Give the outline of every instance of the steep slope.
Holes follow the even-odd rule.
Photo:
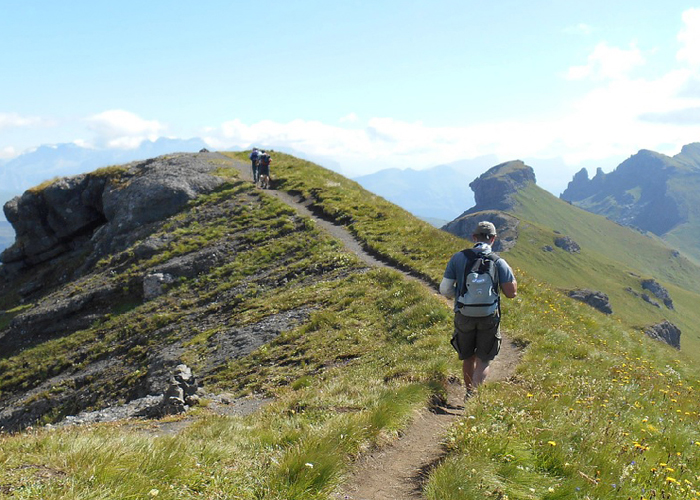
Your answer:
[[[449,347],[452,308],[421,283],[394,271],[369,269],[305,218],[238,177],[230,159],[223,159],[216,174],[226,181],[212,193],[203,195],[130,247],[84,270],[83,276],[110,270],[139,285],[146,272],[163,265],[172,271],[184,260],[207,261],[211,244],[224,246],[211,267],[192,277],[184,276],[144,303],[142,295],[86,329],[45,341],[2,359],[1,398],[11,377],[31,373],[20,385],[28,389],[60,372],[71,376],[88,367],[85,377],[37,394],[23,406],[43,401],[54,406],[59,396],[101,377],[106,395],[120,391],[120,384],[135,387],[152,376],[150,361],[170,354],[204,374],[206,393],[199,406],[182,417],[54,429],[37,428],[13,435],[0,435],[0,494],[31,498],[225,498],[298,500],[344,498],[343,480],[355,458],[396,439],[423,408],[444,400],[446,378],[459,375],[459,365]],[[515,377],[486,384],[466,405],[464,416],[443,438],[447,455],[424,474],[419,484],[426,498],[637,498],[656,491],[687,499],[697,495],[700,466],[697,430],[698,372],[684,355],[574,301],[518,270],[520,298],[504,303],[503,331],[526,349]],[[277,188],[307,205],[317,215],[347,227],[373,255],[436,284],[451,253],[463,246],[465,241],[435,229],[331,171],[275,153],[272,172]],[[81,294],[91,281],[56,283],[54,290],[36,290],[23,301],[3,295],[16,319],[48,294],[63,288],[68,296]],[[236,405],[225,403],[244,394],[266,395],[270,403],[247,416],[233,414]],[[240,358],[228,346],[240,344],[241,333],[275,338]],[[133,363],[128,377],[98,370],[114,358],[116,364]],[[102,349],[97,362],[72,356],[95,347]],[[295,313],[276,336],[273,325],[288,312]],[[146,243],[156,251],[147,257],[135,250]],[[128,354],[120,349],[131,341]]]
[[[681,152],[672,158],[652,151],[642,150],[621,164],[613,171],[607,174],[599,170],[591,180],[585,169],[577,173],[561,197],[587,210],[607,217],[622,224],[648,231],[660,237],[697,260],[700,256],[700,240],[697,229],[700,225],[700,214],[698,194],[700,185],[700,142],[684,146]]]
[[[689,353],[696,353],[700,347],[700,332],[696,327],[700,318],[695,306],[700,297],[700,267],[652,235],[645,235],[558,199],[536,185],[530,168],[521,163],[511,162],[493,168],[472,184],[477,191],[482,184],[488,188],[483,194],[475,193],[475,197],[484,201],[444,227],[446,230],[463,237],[469,234],[476,220],[482,218],[492,218],[500,227],[502,240],[496,250],[510,248],[509,259],[532,275],[562,289],[590,289],[605,293],[609,298],[614,315],[629,324],[641,328],[667,320],[678,326],[683,333],[681,344]],[[673,309],[664,306],[662,301],[643,288],[644,280],[655,280],[669,290],[673,300]],[[567,250],[556,245],[557,241],[568,237],[581,248]],[[505,207],[505,214],[497,212]],[[509,204],[502,201],[507,197]]]

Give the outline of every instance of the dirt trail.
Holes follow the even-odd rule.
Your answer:
[[[422,499],[423,484],[429,472],[444,456],[443,440],[450,425],[464,415],[464,388],[457,382],[448,385],[448,401],[443,405],[418,412],[412,423],[399,438],[390,444],[367,454],[358,460],[350,476],[334,496],[337,500],[415,500]],[[323,229],[343,242],[346,247],[370,266],[393,267],[369,255],[345,227],[319,218],[307,207],[308,203],[285,192],[272,189],[264,192],[276,197],[302,214],[311,218]],[[488,381],[505,380],[513,374],[520,357],[520,350],[504,337],[503,345],[499,354],[492,364]],[[240,170],[244,179],[252,181],[251,165],[222,156]],[[437,293],[433,285],[404,272],[410,279],[417,279]],[[445,297],[440,298],[451,304]],[[475,397],[478,403],[478,393]]]

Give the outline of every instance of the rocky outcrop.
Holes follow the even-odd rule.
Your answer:
[[[516,244],[518,235],[517,228],[520,220],[503,212],[510,210],[514,207],[514,195],[520,190],[536,182],[535,174],[532,168],[518,160],[500,164],[493,167],[472,182],[469,186],[473,190],[476,204],[453,221],[443,226],[442,229],[453,234],[470,240],[474,229],[478,222],[486,220],[491,222],[496,226],[498,237],[494,245],[494,251],[501,252],[509,250]]]
[[[641,229],[659,235],[663,235],[685,220],[679,198],[670,193],[671,180],[678,175],[683,161],[687,161],[686,157],[680,155],[673,158],[647,150],[641,150],[620,165],[612,172],[605,174],[599,169],[594,177],[589,180],[587,171],[583,169],[576,174],[565,191],[561,194],[561,198],[589,211],[605,216],[621,224]]]
[[[673,347],[680,350],[680,344],[681,330],[671,322],[664,320],[666,321],[647,327],[644,331],[651,338],[664,342]]]
[[[93,263],[109,253],[122,249],[132,242],[149,233],[149,224],[162,220],[184,208],[187,203],[198,195],[214,189],[224,181],[213,174],[216,166],[207,160],[207,155],[172,155],[130,164],[123,167],[102,169],[92,173],[53,181],[47,186],[30,190],[8,202],[4,208],[5,216],[15,229],[17,241],[0,255],[3,272],[11,274],[53,259],[60,255],[76,250],[89,253],[88,262]]]
[[[601,292],[585,289],[570,290],[567,294],[570,297],[583,302],[603,313],[608,314],[612,314],[612,309],[607,295]]]
[[[175,279],[172,275],[165,273],[153,273],[145,276],[143,280],[143,296],[145,300],[151,300],[162,295],[167,291],[168,287],[174,283]]]
[[[30,190],[6,203],[4,207],[5,216],[12,225],[16,234],[16,242],[0,255],[0,261],[8,268],[31,266],[51,259],[79,245],[85,238],[89,238],[96,229],[106,223],[102,198],[105,187],[110,180],[110,176],[103,176],[87,174],[69,178],[59,179],[42,189]]]
[[[519,160],[499,164],[490,169],[472,182],[469,186],[473,190],[475,198],[475,206],[466,213],[472,213],[487,210],[500,210],[505,211],[513,209],[513,202],[512,195],[530,184],[536,183],[536,178],[533,169]]]
[[[567,236],[563,236],[555,238],[554,244],[558,247],[569,253],[580,253],[581,249],[580,247],[574,240]]]
[[[642,288],[651,292],[657,299],[661,300],[668,309],[674,310],[673,302],[667,290],[654,279],[646,279],[641,281]]]

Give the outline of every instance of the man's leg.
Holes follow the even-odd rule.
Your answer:
[[[474,375],[476,366],[476,361],[477,357],[473,355],[468,358],[463,360],[463,365],[462,367],[465,386],[467,393],[471,392],[475,388],[474,379]]]
[[[474,355],[462,361],[463,363],[463,375],[466,388],[468,392],[473,390],[483,383],[488,375],[490,363],[490,361],[483,361],[478,356]]]
[[[474,356],[475,360],[474,364],[475,368],[472,376],[473,384],[475,388],[482,384],[485,380],[490,370],[490,361],[485,361],[481,360],[478,356]]]

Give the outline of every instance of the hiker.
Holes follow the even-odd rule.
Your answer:
[[[269,154],[263,151],[259,156],[258,161],[258,177],[260,181],[260,187],[266,189],[270,189],[270,168],[271,158]]]
[[[496,237],[496,228],[491,222],[483,221],[477,224],[471,239],[476,243],[472,249],[466,249],[453,255],[447,265],[439,290],[441,294],[449,298],[455,298],[454,309],[454,333],[451,342],[463,363],[462,368],[466,391],[465,400],[471,396],[479,385],[484,382],[489,370],[489,364],[499,352],[501,343],[500,324],[500,290],[507,298],[514,298],[517,294],[517,282],[510,266],[491,249]]]
[[[254,183],[257,183],[258,177],[258,163],[260,155],[260,151],[254,147],[249,157],[252,163],[252,169],[253,179]]]

